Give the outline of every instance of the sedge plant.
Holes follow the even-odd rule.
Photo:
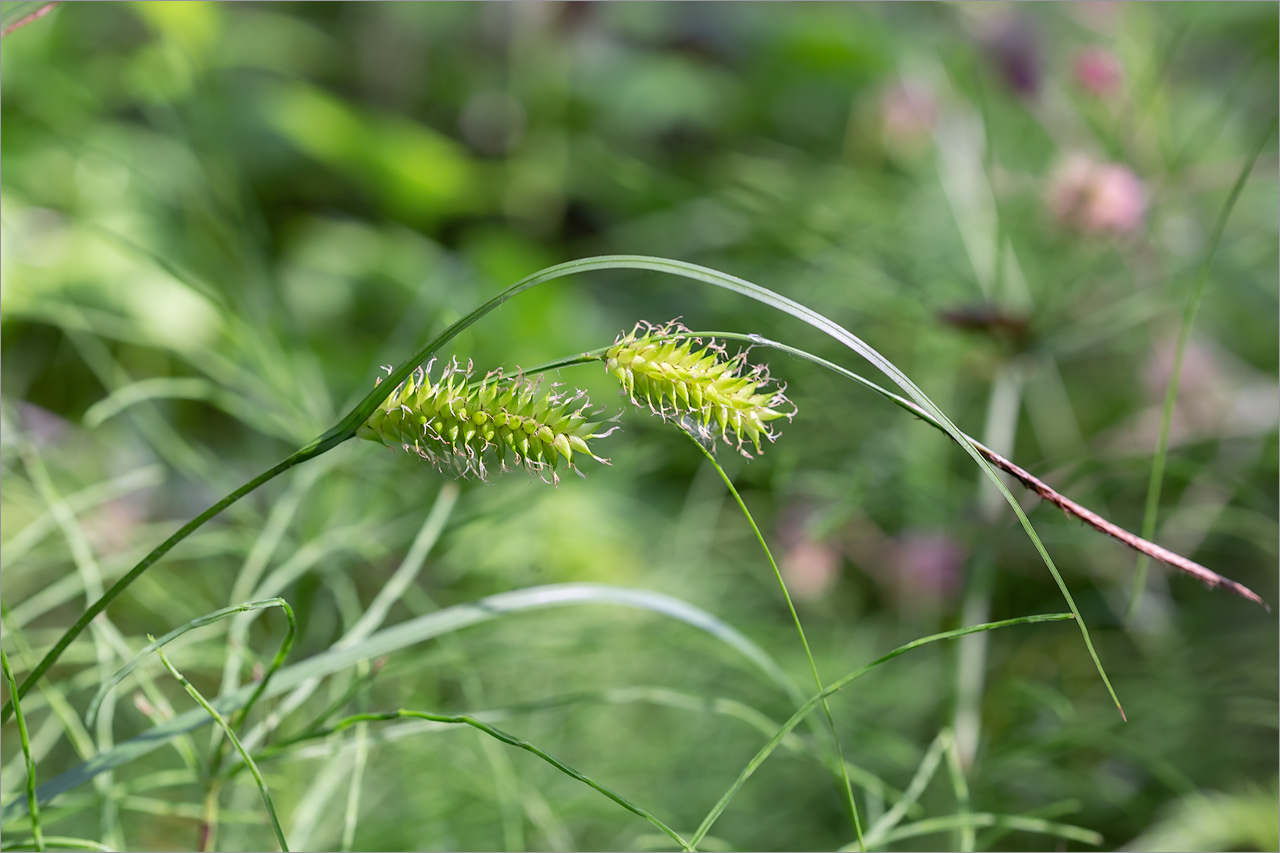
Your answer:
[[[410,451],[449,476],[483,479],[516,468],[554,485],[561,470],[578,471],[584,458],[608,465],[597,444],[618,427],[593,408],[583,392],[544,386],[540,373],[577,364],[602,363],[630,401],[685,430],[720,475],[753,530],[778,581],[811,668],[817,692],[730,789],[692,838],[688,840],[642,809],[534,746],[494,729],[473,717],[400,710],[313,727],[313,733],[333,732],[357,723],[411,717],[471,725],[509,744],[532,752],[651,822],[687,850],[696,847],[731,798],[765,757],[813,709],[821,705],[833,740],[845,800],[859,846],[863,845],[863,831],[827,697],[858,674],[824,686],[798,617],[768,544],[714,453],[720,442],[750,459],[778,436],[777,425],[798,413],[763,364],[749,365],[746,352],[731,356],[717,338],[776,348],[816,362],[891,400],[947,434],[966,451],[1009,503],[1063,594],[1070,612],[1051,617],[1074,620],[1100,676],[1117,707],[1121,707],[1065,582],[1019,504],[996,472],[1001,469],[1041,496],[1104,532],[1209,584],[1261,601],[1251,590],[1120,529],[1064,497],[1017,466],[965,435],[904,373],[858,337],[822,315],[758,285],[714,270],[674,260],[639,256],[607,256],[556,265],[525,278],[461,319],[394,368],[358,404],[329,430],[214,504],[156,547],[85,610],[11,693],[0,717],[5,719],[98,614],[177,544],[261,484],[356,437]],[[433,367],[447,343],[499,306],[527,290],[568,275],[614,269],[653,271],[676,275],[743,295],[808,324],[866,359],[907,393],[904,398],[841,366],[801,350],[754,335],[694,333],[674,322],[658,326],[642,322],[608,346],[507,376],[499,369],[476,380],[472,366],[452,358],[434,378]],[[283,849],[284,836],[250,752],[233,730],[267,688],[267,678],[260,681],[251,698],[230,721],[194,692],[189,691],[228,736],[259,784]],[[926,638],[926,642],[1009,624],[1043,620],[1027,617]],[[287,644],[272,666],[272,673],[282,663]],[[276,605],[276,599],[239,608]]]

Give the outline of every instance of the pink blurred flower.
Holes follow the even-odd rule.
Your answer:
[[[931,88],[919,80],[905,79],[887,88],[882,94],[880,102],[880,118],[885,148],[892,155],[902,155],[913,156],[922,152],[929,144],[937,118],[937,105]]]
[[[1118,90],[1122,77],[1122,72],[1119,62],[1110,51],[1097,47],[1092,47],[1082,51],[1075,57],[1074,72],[1077,85],[1089,93],[1101,97],[1109,96]]]
[[[831,544],[805,541],[788,550],[785,554],[780,569],[792,594],[796,599],[811,601],[820,599],[831,589],[838,577],[840,564],[840,554]]]
[[[1129,168],[1120,165],[1100,163],[1082,154],[1074,154],[1065,159],[1055,171],[1049,182],[1046,203],[1056,221],[1068,228],[1088,234],[1123,234],[1140,228],[1144,224],[1147,207],[1147,196],[1144,184]]]

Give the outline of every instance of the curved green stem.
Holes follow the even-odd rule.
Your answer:
[[[36,793],[36,774],[35,765],[31,752],[29,738],[24,716],[15,699],[15,706],[20,739],[27,770],[26,787],[28,810],[31,821],[34,847],[38,851],[45,851],[45,842]],[[0,648],[0,668],[2,668],[4,681],[12,696],[16,694],[16,682],[7,656]]]
[[[779,568],[758,526],[733,483],[711,452],[693,435],[686,430],[682,430],[706,457],[718,473],[751,527],[775,575],[792,619],[795,625],[815,682],[821,702],[835,745],[837,758],[841,771],[845,800],[858,840],[859,848],[865,850],[861,824],[840,742],[839,734],[824,691],[824,687],[799,617]]]
[[[235,748],[239,751],[258,787],[271,821],[281,852],[288,853],[289,849],[271,797],[261,773],[253,759],[245,749],[232,728],[225,719],[191,683],[169,661],[162,648],[157,647],[155,651],[164,666],[186,691],[214,721],[221,728]],[[148,636],[149,641],[154,642],[154,637]]]

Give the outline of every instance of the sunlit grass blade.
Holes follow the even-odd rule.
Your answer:
[[[60,0],[51,0],[45,3],[38,0],[20,0],[4,10],[3,15],[0,19],[0,37],[8,35],[23,27],[33,23],[51,12],[60,4]]]
[[[1076,618],[1070,612],[1027,616],[972,626],[927,636],[903,645],[833,682],[820,694],[811,698],[785,723],[762,749],[751,759],[732,785],[712,808],[689,842],[695,847],[711,828],[737,793],[789,733],[810,713],[821,704],[822,698],[833,694],[867,673],[902,654],[930,643],[1015,625],[1065,621]]]
[[[879,841],[884,845],[911,838],[956,830],[971,830],[988,827],[1006,830],[1017,830],[1051,836],[1094,846],[1101,846],[1105,840],[1100,833],[1072,825],[1055,822],[1033,817],[976,812],[923,819],[897,828],[885,834]],[[848,845],[841,850],[853,850],[852,845]]]
[[[970,794],[962,760],[955,736],[951,731],[947,731],[946,757],[950,776],[959,812],[958,817],[967,819],[970,815]],[[976,839],[973,826],[966,822],[960,829],[960,840],[959,849],[964,853],[975,850]]]
[[[249,426],[286,441],[294,441],[296,428],[277,415],[264,411],[262,406],[247,398],[231,392],[207,379],[198,377],[156,377],[134,381],[115,389],[106,397],[89,407],[82,420],[86,428],[93,429],[132,406],[148,401],[177,399],[207,402]]]
[[[103,851],[103,853],[110,853],[114,849],[99,842],[90,839],[67,836],[46,836],[44,840],[46,844],[62,849],[96,851]],[[0,851],[42,850],[33,840],[0,844]]]
[[[1185,309],[1176,342],[1172,365],[1164,399],[1156,447],[1152,460],[1142,528],[1142,537],[1149,540],[1154,535],[1157,521],[1173,413],[1179,391],[1183,361],[1193,325],[1203,297],[1210,269],[1230,216],[1253,168],[1263,149],[1277,127],[1277,119],[1273,118],[1243,166],[1220,212],[1192,287],[1192,292]],[[1140,555],[1136,563],[1131,594],[1124,618],[1126,623],[1130,623],[1138,609],[1145,586],[1149,560],[1146,555]]]
[[[283,608],[288,622],[288,630],[278,652],[257,688],[259,695],[282,662],[291,647],[296,631],[296,623],[292,610],[286,601],[279,597],[260,601],[248,602],[223,608],[187,622],[148,644],[107,680],[103,682],[89,705],[86,716],[87,723],[92,724],[107,693],[121,682],[151,653],[158,650],[170,642],[192,630],[210,625],[237,613],[273,607]],[[256,696],[245,706],[246,710],[256,700]]]
[[[599,584],[569,583],[514,590],[428,614],[382,630],[352,647],[327,650],[311,658],[282,668],[261,695],[267,698],[280,695],[313,678],[325,677],[355,666],[358,662],[388,655],[423,641],[518,612],[574,605],[613,605],[648,611],[679,621],[710,635],[746,659],[789,699],[795,688],[778,664],[760,647],[736,629],[706,611],[662,593]],[[104,772],[131,762],[168,742],[171,738],[210,723],[209,715],[195,709],[96,756],[41,785],[37,790],[39,802],[47,802]],[[228,714],[244,706],[256,688],[244,687],[211,703],[220,713]],[[4,805],[0,818],[6,821],[26,812],[26,802],[19,799]]]
[[[165,667],[212,720],[221,728],[228,739],[237,750],[246,764],[258,787],[269,815],[281,850],[287,853],[289,849],[272,800],[263,778],[252,758],[244,749],[232,728],[225,719],[200,693],[168,660],[162,648],[157,647],[155,651]],[[155,638],[148,637],[153,643]]]
[[[647,820],[679,844],[682,850],[692,850],[691,846],[680,835],[651,813],[600,783],[527,741],[497,728],[471,715],[453,715],[401,709],[389,712],[356,714],[346,718],[329,728],[310,733],[297,741],[281,743],[282,748],[303,740],[326,737],[363,722],[373,722],[397,719],[421,719],[449,725],[468,725],[504,743],[532,753],[565,774],[589,786],[631,812]]]
[[[26,795],[35,850],[42,851],[46,848],[37,800],[36,771],[35,764],[31,751],[26,723],[19,702],[15,699],[15,715],[22,749],[26,765]],[[3,669],[3,677],[11,696],[16,697],[17,685],[7,656],[0,647],[0,663]]]

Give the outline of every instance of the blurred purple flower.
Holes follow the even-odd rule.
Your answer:
[[[1012,90],[1021,95],[1032,96],[1037,94],[1040,88],[1042,59],[1039,39],[1029,19],[1019,15],[1007,15],[993,21],[981,36],[981,41],[1002,79]]]

